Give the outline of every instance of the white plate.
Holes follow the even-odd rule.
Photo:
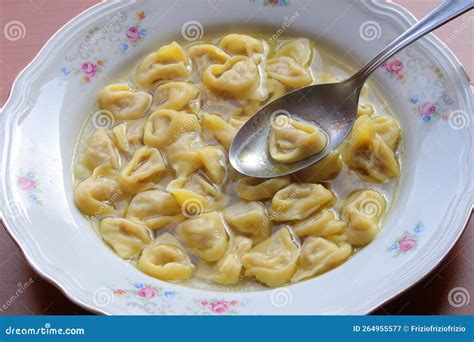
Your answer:
[[[181,40],[182,27],[197,29],[183,31],[188,39],[199,37],[201,33],[259,30],[268,33],[303,35],[333,47],[332,51],[354,65],[361,65],[414,22],[412,16],[395,4],[380,2],[280,0],[278,5],[265,0],[206,1],[112,2],[102,3],[81,14],[55,34],[34,60],[18,77],[0,118],[1,184],[0,201],[4,223],[34,269],[61,289],[71,300],[93,311],[112,314],[360,314],[369,312],[418,281],[438,264],[460,236],[473,205],[473,98],[467,77],[451,52],[432,36],[413,44],[372,76],[387,102],[399,118],[403,129],[405,146],[401,184],[397,199],[377,239],[339,268],[317,278],[281,289],[252,292],[210,292],[167,283],[148,277],[114,255],[103,243],[74,205],[72,195],[72,154],[78,133],[99,89],[117,78],[119,72],[161,43],[176,39]],[[140,37],[127,35],[128,28],[139,25]]]

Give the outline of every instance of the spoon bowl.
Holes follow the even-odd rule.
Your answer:
[[[248,120],[241,128],[236,135],[229,150],[230,162],[236,170],[246,175],[258,178],[267,178],[287,175],[316,163],[340,145],[347,136],[353,126],[356,116],[360,87],[354,87],[350,79],[342,82],[326,84],[313,85],[293,91],[267,105]],[[327,144],[322,151],[307,158],[293,163],[281,163],[271,158],[269,151],[268,137],[272,127],[282,128],[289,124],[290,119],[316,124],[327,135]]]
[[[236,135],[229,150],[229,160],[233,167],[238,171],[246,175],[259,178],[268,178],[282,176],[298,171],[315,163],[323,158],[340,145],[347,136],[355,122],[358,102],[361,88],[368,77],[384,62],[403,48],[440,26],[474,7],[474,0],[446,0],[421,20],[393,41],[377,55],[364,67],[350,78],[342,82],[309,86],[289,93],[265,106],[243,125]],[[271,158],[269,151],[268,141],[271,127],[281,128],[290,123],[290,119],[316,124],[327,136],[328,140],[324,149],[302,160],[292,163],[282,163]]]

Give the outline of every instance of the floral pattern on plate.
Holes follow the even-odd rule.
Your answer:
[[[419,243],[419,238],[421,234],[424,230],[424,227],[420,221],[415,226],[415,227],[409,230],[404,231],[402,235],[395,240],[386,250],[391,253],[396,257],[402,254],[406,254],[415,250]]]

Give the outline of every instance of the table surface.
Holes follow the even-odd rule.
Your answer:
[[[16,74],[34,57],[49,37],[70,19],[99,1],[91,0],[72,0],[68,1],[38,0],[2,0],[0,7],[0,27],[4,28],[7,23],[13,20],[22,21],[26,30],[24,38],[16,41],[8,41],[3,34],[0,37],[0,107],[5,102]],[[468,226],[461,238],[439,266],[416,285],[395,299],[379,308],[374,314],[428,314],[446,314],[465,315],[474,313],[474,304],[458,307],[449,305],[448,294],[454,287],[462,287],[474,296],[474,220],[472,214]],[[0,307],[9,302],[6,309],[1,314],[23,315],[28,314],[88,314],[88,312],[72,303],[57,289],[39,276],[30,268],[20,250],[10,237],[0,221]],[[436,35],[450,47],[462,63],[469,76],[473,79],[474,71],[474,27],[472,11],[435,31]],[[408,9],[419,18],[437,5],[440,1],[430,0],[398,0],[397,2]],[[18,284],[30,281],[31,285],[20,297],[11,303],[8,301],[16,291]],[[455,39],[450,39],[455,32]],[[463,22],[468,23],[467,27],[462,24]]]

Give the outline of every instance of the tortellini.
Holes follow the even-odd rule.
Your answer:
[[[185,52],[179,44],[175,42],[171,43],[171,44],[163,46],[157,51],[146,56],[144,60],[138,65],[135,76],[135,83],[144,88],[149,88],[156,82],[162,80],[182,79],[189,76],[191,72],[191,64],[189,59]]]
[[[175,170],[176,174],[179,178],[188,176],[189,175],[200,168],[202,164],[200,151],[205,146],[200,136],[196,131],[183,134],[174,142],[165,148],[165,155],[170,166]]]
[[[297,261],[300,253],[299,248],[293,238],[290,231],[287,227],[284,227],[270,237],[253,248],[242,256],[241,261],[245,269],[245,275],[256,278],[257,280],[270,287],[275,287],[280,286],[290,281],[296,270]]]
[[[117,84],[113,84],[105,87],[101,92],[98,99],[98,105],[103,109],[111,112],[114,116],[116,120],[130,120],[142,118],[152,102],[152,97],[149,93],[141,91],[134,91],[128,84],[122,83]]]
[[[203,168],[207,176],[216,184],[222,184],[226,178],[227,172],[226,154],[224,150],[219,146],[215,145],[209,145],[202,148],[199,152],[199,158],[202,164],[202,168]]]
[[[361,102],[357,109],[356,121],[350,135],[338,149],[329,153],[317,163],[284,177],[265,179],[244,176],[232,167],[228,158],[228,151],[237,132],[260,109],[295,89],[313,84],[338,82],[346,78],[345,71],[321,56],[310,40],[303,38],[273,40],[261,35],[229,34],[220,38],[181,45],[175,42],[162,46],[142,59],[135,68],[133,79],[119,80],[100,89],[92,112],[103,111],[113,116],[112,127],[98,128],[90,121],[83,127],[94,130],[81,135],[75,164],[74,200],[78,209],[86,216],[102,239],[117,255],[150,276],[169,282],[193,281],[188,284],[202,288],[226,286],[226,290],[237,284],[247,287],[253,281],[268,287],[276,287],[318,276],[340,265],[376,237],[397,183],[389,181],[399,176],[398,149],[402,139],[400,125],[393,116],[379,116],[374,102]],[[315,124],[295,118],[276,116],[271,123],[265,154],[281,163],[294,163],[326,150],[328,135]],[[367,189],[366,182],[381,183]],[[348,194],[340,202],[335,195]],[[374,98],[362,96],[362,101]],[[361,95],[369,88],[364,85]]]
[[[146,226],[140,223],[121,218],[114,218],[108,217],[100,221],[99,230],[101,236],[122,259],[129,259],[135,257],[142,251],[145,246],[151,243],[151,235]]]
[[[198,215],[206,209],[215,208],[220,208],[226,205],[228,201],[228,197],[220,192],[218,188],[212,184],[201,175],[199,174],[194,174],[188,178],[178,178],[170,182],[167,187],[167,191],[171,192],[181,206],[184,214],[189,217]]]
[[[151,245],[145,248],[138,262],[138,268],[147,274],[158,279],[174,282],[180,282],[191,278],[195,271],[195,267],[192,262],[184,246],[170,233],[164,233],[156,238]]]
[[[281,56],[290,57],[294,59],[298,64],[305,67],[308,66],[309,62],[311,58],[311,48],[309,39],[301,38],[303,39],[297,39],[287,42],[280,46],[275,55],[279,57]]]
[[[370,182],[380,183],[399,176],[400,172],[399,165],[395,153],[377,132],[375,122],[364,114],[357,119],[351,132],[348,145],[345,152],[344,159],[349,168],[353,170],[363,179]],[[390,133],[384,132],[386,139],[391,139]]]
[[[136,151],[130,160],[121,171],[118,180],[121,186],[128,192],[135,193],[152,188],[163,176],[166,170],[166,164],[159,150],[147,146],[143,146]]]
[[[91,176],[77,185],[74,190],[74,197],[76,205],[83,214],[91,216],[96,216],[112,214],[115,211],[114,200],[117,201],[122,196],[122,192],[116,179],[118,175],[117,171],[112,170],[106,166],[102,166],[97,168],[96,168]]]
[[[222,64],[226,62],[230,57],[228,54],[218,47],[214,45],[210,44],[200,44],[192,46],[188,49],[188,54],[189,56],[197,66],[200,75],[209,65],[214,64]]]
[[[301,254],[298,260],[298,269],[292,278],[290,282],[296,282],[318,275],[322,274],[338,266],[348,259],[352,253],[352,248],[350,244],[346,243],[337,244],[320,237],[309,237],[304,242],[301,249]]]
[[[325,148],[327,141],[327,137],[316,125],[297,121],[290,118],[287,125],[278,125],[278,123],[273,124],[270,132],[269,141],[269,151],[272,158],[277,161],[284,163],[292,163],[306,158],[320,152]]]
[[[379,117],[374,117],[373,121],[375,125],[375,131],[389,147],[393,150],[395,150],[400,137],[400,128],[397,121],[391,117],[385,116],[381,116]]]
[[[335,178],[339,175],[342,170],[343,166],[343,162],[340,153],[337,151],[333,151],[326,156],[318,162],[294,174],[294,179],[300,182],[310,183],[314,183],[323,181],[327,181]]]
[[[220,48],[232,54],[237,55],[243,55],[249,57],[256,53],[260,54],[264,52],[264,46],[262,42],[254,38],[247,35],[239,34],[229,34],[222,39],[219,44]]]
[[[202,118],[202,126],[210,132],[214,137],[217,140],[228,150],[232,141],[238,130],[233,126],[228,123],[216,115],[204,114]]]
[[[158,109],[169,109],[177,111],[181,110],[186,109],[190,106],[190,102],[196,99],[199,95],[199,91],[198,87],[193,84],[184,82],[169,82],[159,86],[155,93],[155,97],[159,105]]]
[[[216,265],[214,274],[210,275],[210,280],[218,284],[227,285],[234,285],[238,283],[241,277],[242,265],[240,260],[243,253],[247,252],[251,249],[252,245],[252,241],[244,237],[238,236],[232,240],[229,248],[225,254],[222,258]]]
[[[384,214],[386,209],[386,200],[381,194],[374,190],[360,190],[362,191],[357,191],[347,197],[341,209],[341,218],[348,222],[348,228],[345,232],[346,237],[348,242],[356,246],[365,246],[375,238],[379,230],[379,223],[381,218]]]
[[[320,184],[291,184],[276,193],[271,202],[270,209],[270,218],[275,221],[280,221],[301,220],[306,218],[318,210],[334,204],[336,200],[335,195]]]
[[[160,109],[149,116],[144,127],[144,134],[143,139],[146,145],[161,149],[171,144],[185,132],[198,132],[202,129],[196,115],[168,109]]]
[[[233,97],[239,99],[248,99],[253,96],[260,83],[260,76],[255,62],[251,59],[241,56],[237,56],[229,59],[223,64],[213,64],[206,69],[203,75],[203,83],[211,90],[220,95]]]
[[[156,230],[181,221],[185,218],[182,215],[181,206],[172,194],[166,191],[157,189],[141,192],[135,195],[129,205],[126,212],[126,218],[131,220],[140,221],[150,228]]]
[[[277,80],[286,86],[292,88],[299,88],[312,84],[312,79],[311,74],[308,70],[297,63],[295,61],[293,58],[289,57],[281,56],[283,57],[275,57],[267,61],[266,66],[266,70],[268,77]]]
[[[106,165],[115,169],[119,169],[121,161],[120,156],[116,147],[111,133],[104,129],[99,129],[90,137],[88,145],[81,157],[81,162],[88,170],[92,171],[99,166]]]
[[[229,240],[227,232],[222,219],[217,211],[212,211],[210,212],[204,213],[194,218],[189,219],[179,224],[178,229],[178,234],[188,247],[197,255],[205,261],[213,262],[219,260],[224,254],[228,248]]]
[[[237,181],[235,189],[236,193],[240,198],[244,200],[251,201],[262,200],[271,198],[281,189],[285,187],[290,184],[290,177],[283,177],[268,179],[264,179],[248,177],[243,177]]]
[[[300,237],[313,236],[320,236],[325,237],[338,234],[344,231],[347,225],[346,221],[339,220],[335,217],[333,212],[327,209],[324,209],[316,214],[302,221],[297,222],[293,227],[296,235]]]
[[[267,211],[264,205],[260,202],[251,201],[253,202],[240,202],[228,207],[224,211],[224,217],[226,221],[232,229],[252,239],[255,245],[256,244],[269,237],[273,226],[272,222],[269,220]]]
[[[143,138],[142,140],[143,132],[144,120],[135,120],[131,121],[124,122],[114,127],[112,132],[115,144],[119,150],[128,156],[132,155],[139,147],[143,146]]]

